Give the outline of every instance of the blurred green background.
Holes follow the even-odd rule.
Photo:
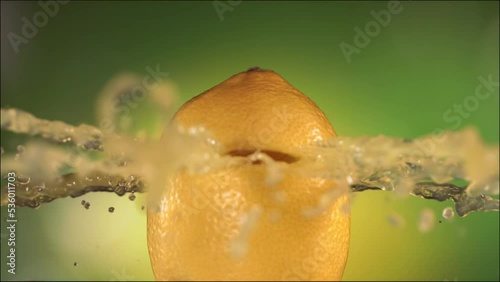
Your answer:
[[[355,27],[363,28],[375,18],[369,12],[387,10],[387,2],[234,2],[217,1],[216,6],[231,8],[219,16],[213,2],[71,2],[59,5],[59,9],[27,44],[21,43],[17,55],[8,39],[9,32],[22,36],[23,16],[32,22],[33,15],[43,9],[35,2],[2,2],[1,106],[17,107],[43,118],[61,120],[74,124],[87,123],[96,124],[96,96],[107,81],[120,71],[128,70],[146,74],[145,67],[159,65],[179,87],[181,95],[176,106],[233,75],[253,66],[274,70],[315,101],[326,114],[340,136],[380,135],[411,138],[431,133],[435,128],[450,129],[456,124],[442,118],[445,112],[475,92],[479,76],[491,76],[498,83],[499,25],[498,2],[402,2],[402,12],[392,15],[390,23],[374,36],[368,45],[352,55],[349,64],[339,46],[343,42],[354,45]],[[356,195],[352,209],[352,240],[344,280],[499,280],[499,213],[477,213],[447,222],[441,216],[442,209],[451,204],[413,198],[394,200],[385,192],[364,192]],[[153,280],[146,244],[146,215],[141,209],[143,196],[134,202],[113,195],[93,194],[82,198],[58,200],[35,210],[18,208],[17,239],[17,274],[6,273],[6,226],[2,220],[1,280]],[[460,128],[470,125],[477,127],[483,139],[492,144],[499,144],[499,101],[497,84],[487,99],[480,101],[477,110],[467,112],[470,116],[459,119]],[[423,208],[430,208],[436,213],[436,226],[430,233],[422,234],[417,229],[419,215]],[[8,153],[27,138],[2,132],[1,144]],[[405,224],[399,228],[388,224],[387,216],[393,213],[403,217]],[[93,203],[89,211],[79,204],[83,198]],[[153,118],[142,126],[155,129]],[[106,210],[110,206],[117,208],[112,215]]]

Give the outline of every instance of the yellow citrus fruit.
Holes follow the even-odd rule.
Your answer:
[[[304,211],[318,205],[323,195],[335,189],[334,180],[289,173],[284,173],[278,180],[271,183],[265,181],[269,171],[266,164],[258,161],[250,161],[245,165],[230,166],[203,174],[192,175],[182,170],[171,179],[173,186],[162,194],[160,211],[148,211],[148,246],[154,275],[157,280],[341,280],[347,258],[350,233],[350,215],[343,208],[348,201],[347,196],[340,196],[318,214],[309,215]],[[301,156],[293,154],[295,148],[335,136],[334,130],[321,110],[308,98],[272,71],[253,68],[234,76],[194,98],[182,106],[175,116],[174,121],[186,127],[201,125],[210,131],[223,146],[221,153],[235,157],[246,157],[259,150],[281,166],[301,166]]]

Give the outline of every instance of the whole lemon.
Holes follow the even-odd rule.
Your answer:
[[[308,98],[273,71],[252,68],[236,75],[190,100],[181,107],[174,117],[174,121],[185,127],[202,126],[209,130],[222,145],[221,153],[237,158],[252,156],[256,151],[264,154],[277,165],[276,177],[269,177],[269,165],[256,159],[242,165],[230,166],[203,174],[192,175],[185,171],[179,171],[171,180],[172,186],[161,195],[160,211],[148,211],[148,246],[154,275],[157,280],[341,280],[347,259],[350,233],[350,215],[342,209],[349,199],[346,195],[338,197],[324,209],[312,215],[306,212],[321,201],[322,195],[336,189],[336,184],[333,180],[286,172],[286,167],[301,166],[302,157],[294,154],[294,148],[336,136],[334,130],[321,110]]]

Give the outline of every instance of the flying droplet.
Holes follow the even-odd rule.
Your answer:
[[[446,207],[445,209],[444,207],[442,214],[443,218],[447,219],[447,220],[451,219],[454,215],[454,212],[452,208],[450,207]]]
[[[117,185],[114,190],[117,195],[122,196],[126,193],[126,189],[125,186],[123,186],[119,184],[118,183],[118,187]]]
[[[133,192],[129,197],[130,202],[131,201],[133,201],[137,198],[136,197]]]
[[[18,153],[21,154],[25,151],[25,147],[22,145],[18,145],[17,148],[16,147]]]
[[[391,213],[387,218],[388,222],[391,226],[398,227],[402,227],[405,225],[405,221],[403,217],[400,215],[395,213]]]
[[[432,230],[434,226],[435,222],[435,217],[434,212],[429,208],[423,209],[420,215],[419,225],[418,227],[420,232],[422,233],[426,233]]]

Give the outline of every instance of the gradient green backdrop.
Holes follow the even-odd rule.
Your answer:
[[[30,18],[41,9],[36,2],[2,2],[1,105],[21,108],[43,118],[63,120],[73,124],[85,123],[96,124],[95,109],[97,93],[112,76],[125,69],[145,74],[145,67],[158,65],[180,86],[181,96],[178,105],[234,74],[253,66],[274,70],[315,101],[326,114],[340,136],[379,135],[413,138],[430,133],[436,128],[448,129],[454,124],[443,120],[443,113],[474,93],[480,75],[498,80],[499,25],[498,2],[444,2],[426,3],[402,2],[403,10],[392,18],[360,53],[352,55],[352,62],[348,64],[339,46],[342,41],[353,45],[356,26],[362,29],[374,18],[369,12],[386,9],[387,2],[243,2],[224,14],[222,22],[211,1],[198,2],[72,2],[60,6],[60,10],[28,43],[19,46],[19,53],[15,54],[6,35],[11,32],[21,35],[22,17]],[[499,280],[499,213],[479,213],[447,222],[437,223],[432,233],[421,234],[417,227],[419,213],[426,207],[433,208],[439,221],[442,208],[451,204],[413,198],[394,200],[385,192],[366,192],[356,195],[352,210],[352,242],[344,280]],[[146,244],[146,216],[140,208],[143,197],[134,202],[111,195],[95,194],[83,197],[93,204],[88,211],[80,205],[81,199],[58,200],[37,210],[18,208],[17,249],[18,266],[16,276],[6,273],[6,242],[2,236],[1,280],[96,280],[153,279]],[[489,99],[480,102],[478,109],[462,120],[461,127],[474,124],[488,143],[499,144],[499,102],[497,85]],[[2,132],[2,146],[10,152],[26,138]],[[405,219],[405,226],[397,228],[388,224],[387,215],[397,213]],[[154,118],[137,117],[145,120],[140,126],[153,128]],[[113,214],[106,212],[109,206],[117,207]],[[2,220],[2,234],[6,234],[5,224]]]

